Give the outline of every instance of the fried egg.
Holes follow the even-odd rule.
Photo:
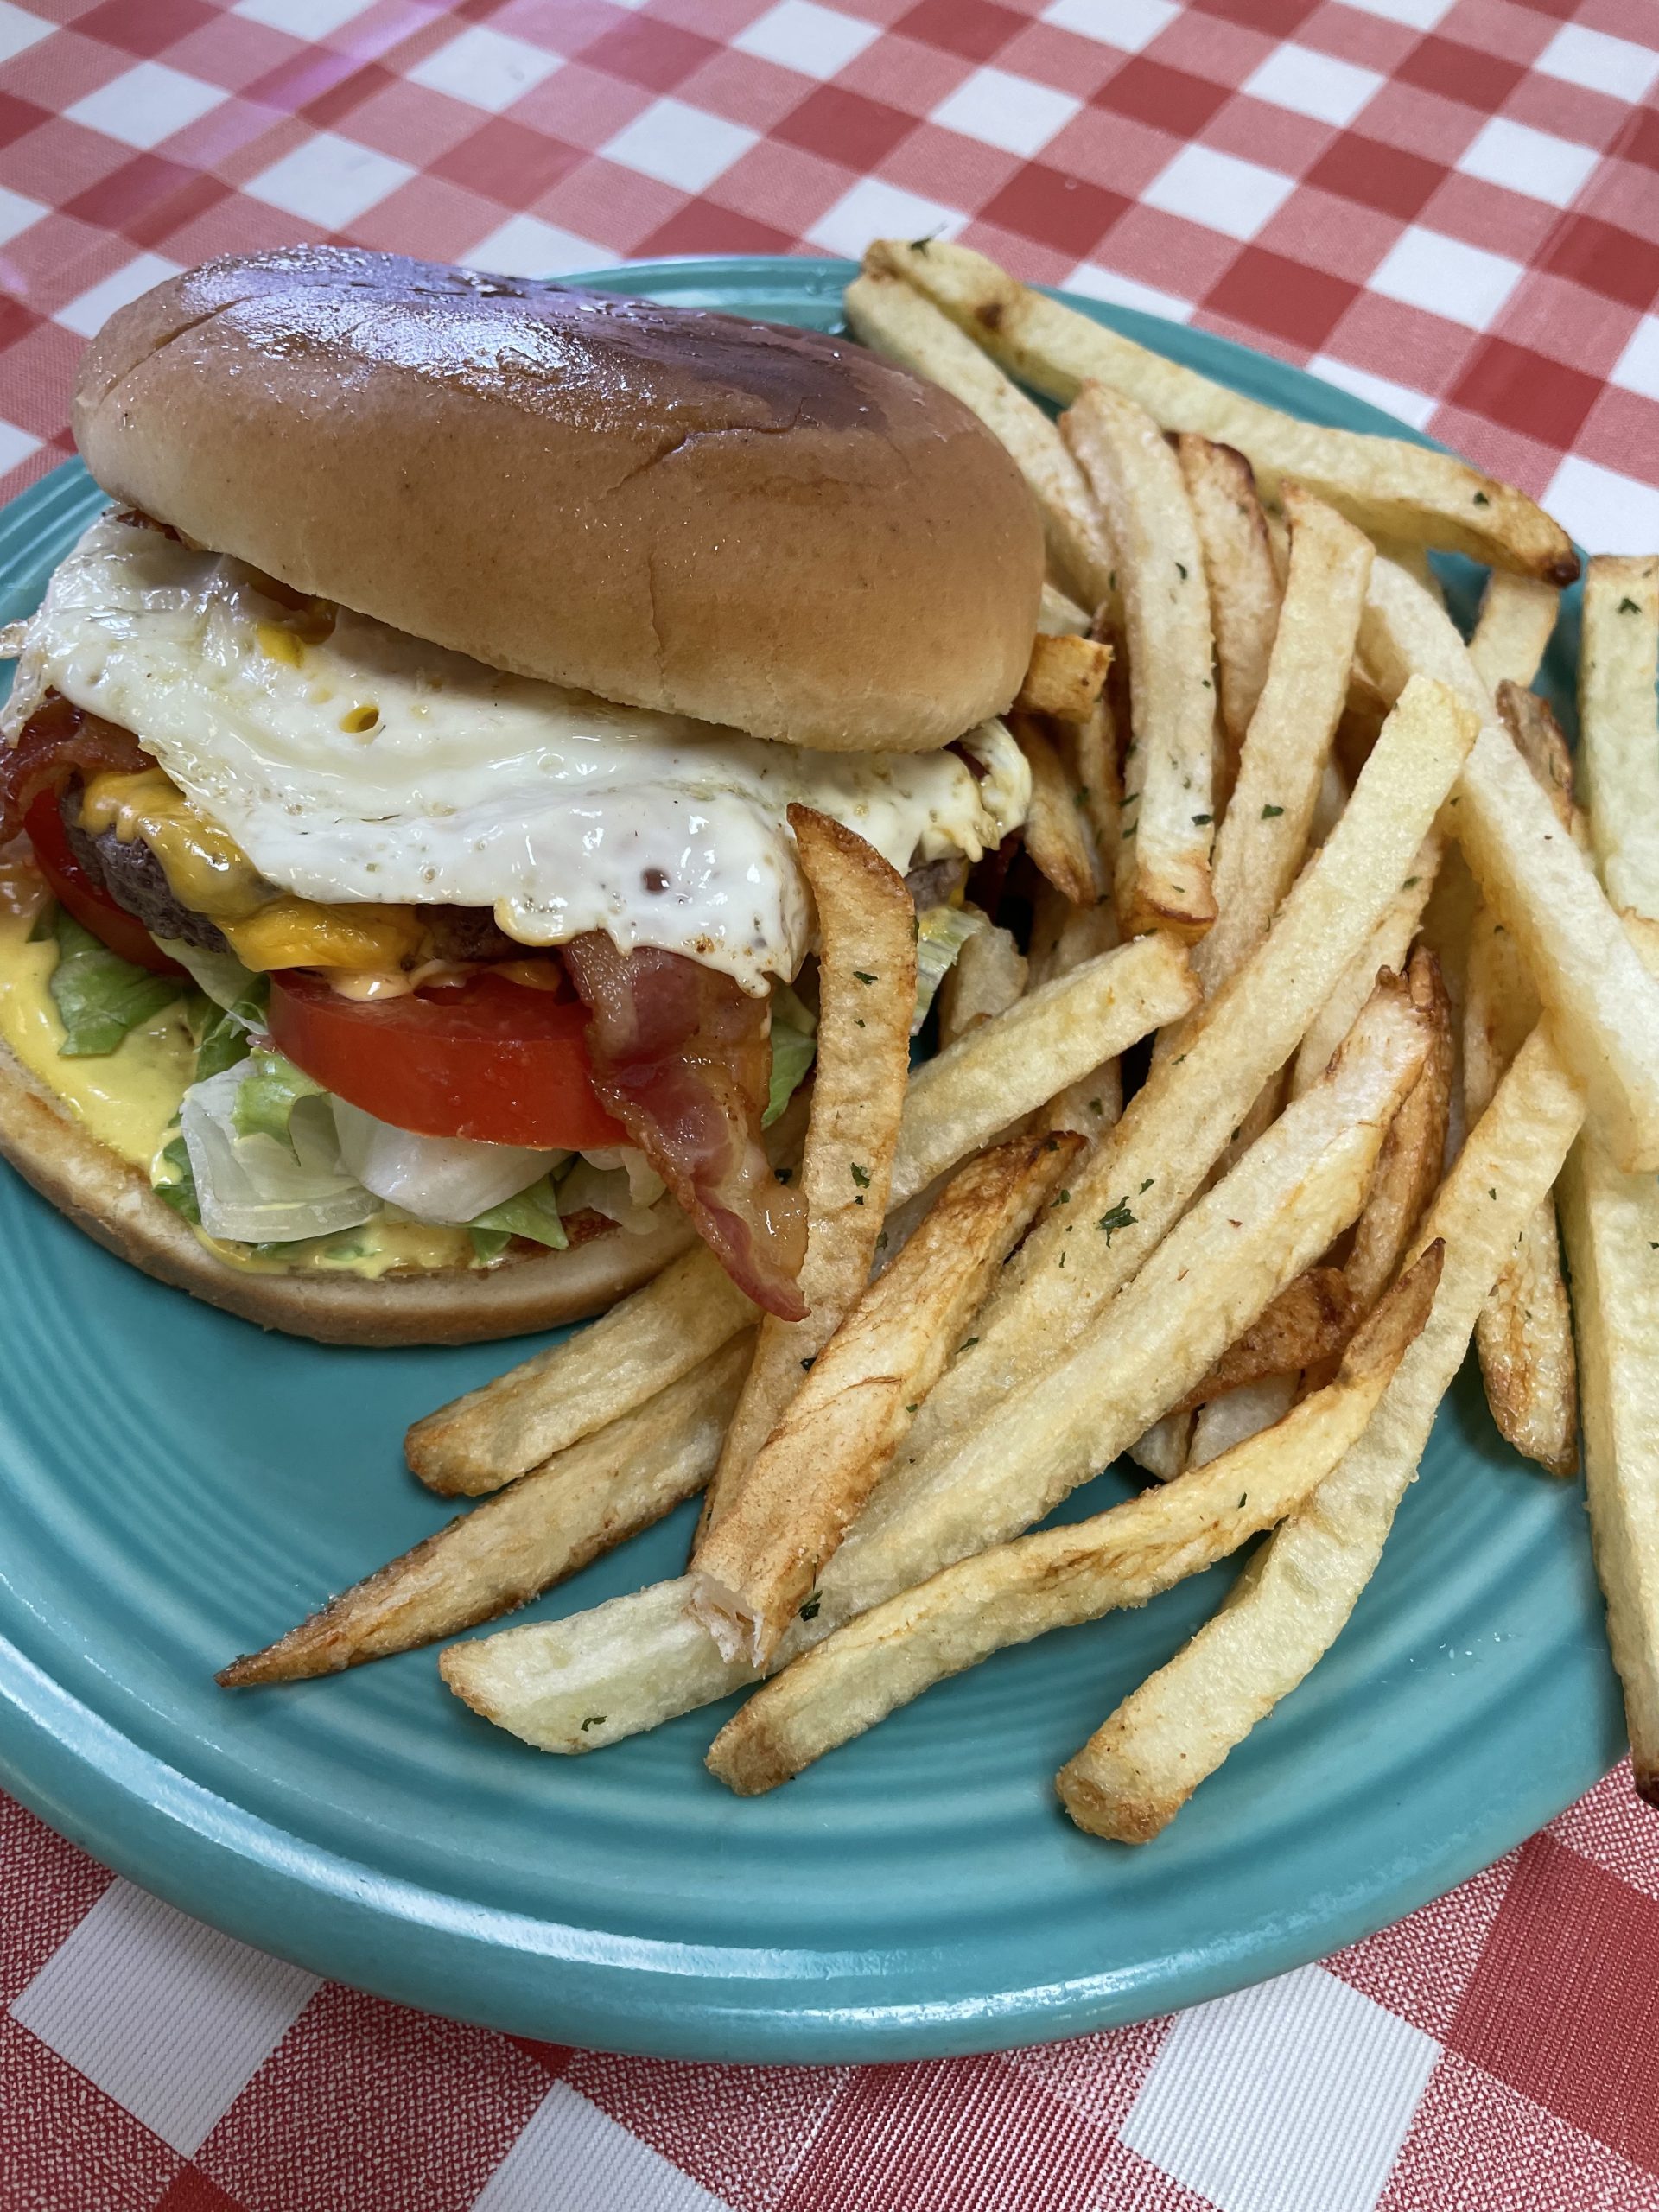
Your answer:
[[[807,949],[810,908],[785,820],[791,802],[816,807],[859,833],[898,868],[957,854],[974,861],[1023,820],[1031,789],[1024,756],[1000,723],[985,724],[965,741],[981,775],[955,753],[832,754],[786,746],[507,674],[345,609],[292,608],[247,566],[107,515],[93,524],[54,574],[25,648],[26,677],[133,733],[195,806],[231,834],[260,872],[278,887],[317,902],[437,903],[493,908],[499,927],[524,944],[547,946],[597,929],[626,950],[643,945],[683,952],[731,975],[752,993],[796,973]]]

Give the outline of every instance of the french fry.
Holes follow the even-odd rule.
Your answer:
[[[894,1204],[912,1197],[975,1147],[1033,1110],[1163,1023],[1178,1019],[1197,1002],[1197,988],[1185,950],[1172,937],[1153,935],[1134,940],[1052,979],[915,1069],[911,1079],[891,1184]]]
[[[691,1605],[728,1658],[741,1655],[762,1669],[905,1437],[918,1407],[962,1343],[996,1268],[1063,1179],[1082,1147],[1082,1138],[1039,1135],[995,1147],[959,1169],[896,1260],[855,1304],[821,1352],[777,1425],[741,1479],[729,1504],[695,1557]]]
[[[1338,1637],[1375,1570],[1401,1497],[1414,1478],[1437,1409],[1466,1351],[1478,1312],[1520,1229],[1555,1179],[1583,1118],[1585,1090],[1558,1058],[1545,1027],[1525,1045],[1438,1196],[1417,1241],[1420,1253],[1438,1241],[1446,1260],[1428,1321],[1405,1354],[1363,1433],[1304,1505],[1281,1526],[1254,1561],[1249,1582],[1168,1664],[1132,1693],[1058,1775],[1058,1790],[1072,1819],[1089,1832],[1128,1842],[1145,1841],[1162,1829],[1205,1777],[1310,1670]]]
[[[217,1676],[222,1687],[238,1688],[295,1681],[339,1671],[452,1635],[520,1605],[654,1522],[702,1487],[712,1473],[747,1363],[751,1344],[745,1330],[643,1405],[552,1455],[547,1462],[344,1592],[264,1650],[237,1659]]]
[[[1601,556],[1589,563],[1584,589],[1580,690],[1582,770],[1595,863],[1614,907],[1649,918],[1659,917],[1659,741],[1656,741],[1654,704],[1656,663],[1659,659],[1659,557],[1624,558]]]
[[[1051,582],[1046,581],[1043,587],[1038,624],[1039,634],[1051,637],[1069,636],[1087,638],[1092,627],[1092,614],[1078,605]]]
[[[1501,680],[1496,689],[1496,700],[1501,719],[1533,775],[1551,801],[1559,819],[1580,844],[1587,847],[1588,836],[1584,816],[1574,802],[1574,772],[1572,753],[1555,716],[1545,701],[1517,682]]]
[[[1039,632],[1014,706],[1017,710],[1049,715],[1071,724],[1087,721],[1100,697],[1111,659],[1111,646],[1083,636]]]
[[[1210,876],[1215,699],[1208,595],[1198,532],[1179,463],[1149,416],[1105,387],[1089,386],[1061,420],[1061,429],[1096,495],[1110,512],[1128,657],[1132,730],[1124,760],[1123,821],[1116,861],[1117,907],[1125,934],[1165,926],[1190,939],[1202,935],[1216,917]]]
[[[1097,852],[1104,860],[1108,880],[1121,835],[1122,787],[1117,760],[1116,726],[1109,698],[1104,692],[1087,721],[1060,731],[1058,741],[1063,757],[1068,756],[1084,812],[1095,837]]]
[[[1433,1041],[1420,1078],[1390,1125],[1364,1209],[1357,1220],[1342,1276],[1356,1313],[1370,1313],[1393,1278],[1440,1182],[1454,1069],[1453,1037],[1450,1006],[1436,959],[1425,947],[1414,952],[1407,973],[1411,996],[1431,1026]]]
[[[1110,1325],[1091,1331],[1025,1386],[998,1397],[977,1426],[940,1435],[923,1452],[919,1427],[822,1575],[813,1618],[796,1621],[779,1655],[785,1661],[849,1618],[964,1556],[1019,1534],[1041,1518],[1077,1483],[1115,1456],[1204,1373],[1283,1286],[1305,1269],[1358,1211],[1387,1122],[1419,1071],[1427,1039],[1402,982],[1390,979],[1322,1084],[1279,1119],[1251,1154],[1184,1217],[1112,1306]],[[692,1581],[683,1576],[560,1622],[532,1624],[449,1648],[440,1662],[445,1680],[475,1710],[543,1749],[567,1753],[596,1749],[734,1691],[753,1675],[745,1664],[727,1660],[687,1608]],[[1109,1243],[1115,1224],[1080,1218],[1072,1243]],[[960,1352],[946,1376],[972,1363],[982,1342]]]
[[[1469,643],[1470,654],[1479,678],[1493,692],[1506,679],[1523,687],[1531,685],[1548,646],[1559,613],[1560,591],[1550,582],[1494,570],[1485,588],[1477,624]]]
[[[1438,830],[1431,829],[1391,892],[1381,916],[1359,950],[1353,956],[1303,1036],[1291,1071],[1290,1095],[1299,1096],[1319,1077],[1367,998],[1377,974],[1385,969],[1402,973],[1441,868],[1444,842]]]
[[[1048,734],[1033,716],[1020,714],[1011,718],[1011,727],[1031,771],[1032,791],[1024,832],[1025,849],[1042,874],[1075,906],[1092,904],[1098,893],[1095,857],[1086,821],[1077,801],[1077,788]]]
[[[1362,649],[1386,689],[1415,671],[1438,676],[1484,720],[1447,810],[1448,821],[1489,905],[1517,940],[1564,1056],[1588,1085],[1592,1115],[1618,1163],[1633,1173],[1659,1168],[1659,993],[1590,868],[1501,726],[1462,641],[1446,615],[1403,571],[1380,559],[1374,565],[1362,632]]]
[[[699,1245],[578,1333],[416,1422],[407,1433],[404,1448],[410,1470],[429,1487],[444,1495],[475,1495],[493,1491],[631,1412],[697,1367],[755,1319],[757,1310],[704,1246]]]
[[[1155,1065],[1119,1122],[1073,1177],[1074,1198],[1084,1217],[1110,1216],[1119,1225],[1112,1238],[1078,1243],[1053,1218],[1039,1224],[1004,1271],[981,1319],[979,1357],[972,1370],[949,1370],[923,1413],[918,1433],[937,1422],[971,1426],[985,1405],[1054,1357],[1128,1280],[1182,1214],[1271,1078],[1290,1057],[1306,1025],[1376,925],[1456,775],[1475,724],[1443,687],[1427,682],[1402,698],[1335,832],[1286,899],[1265,943],[1208,1007],[1190,1046]]]
[[[1324,842],[1339,818],[1349,796],[1349,785],[1344,772],[1334,759],[1326,760],[1309,830],[1309,846],[1316,846]]]
[[[1109,899],[1100,899],[1090,906],[1074,906],[1046,881],[1039,887],[1033,907],[1029,969],[1033,987],[1067,973],[1119,944],[1115,910]],[[1101,1061],[1053,1095],[1043,1116],[1049,1130],[1078,1133],[1093,1141],[1115,1122],[1122,1110],[1122,1074],[1116,1056]],[[1148,938],[1133,943],[1175,942]]]
[[[1659,1283],[1653,1263],[1659,1240],[1659,1186],[1652,1177],[1624,1174],[1588,1131],[1576,1147],[1560,1186],[1562,1226],[1571,1267],[1587,1500],[1593,1551],[1605,1604],[1609,1640],[1623,1688],[1636,1791],[1649,1803],[1659,1807]]]
[[[1564,1479],[1578,1471],[1578,1404],[1571,1312],[1561,1270],[1554,1198],[1547,1196],[1528,1221],[1478,1319],[1475,1337],[1488,1403],[1499,1432],[1519,1452]],[[1465,988],[1463,1049],[1465,1107],[1468,1122],[1477,1122],[1537,1018],[1538,1001],[1514,940],[1483,905],[1471,931]]]
[[[868,270],[846,289],[843,305],[849,326],[861,342],[950,392],[972,410],[1012,455],[1027,482],[1042,515],[1049,555],[1065,588],[1093,611],[1111,596],[1112,550],[1097,509],[1049,417],[941,313],[906,285],[877,270]]]
[[[936,1684],[1009,1647],[1146,1600],[1208,1567],[1300,1508],[1357,1440],[1410,1344],[1424,1326],[1440,1269],[1440,1249],[1432,1248],[1350,1347],[1338,1381],[1210,1465],[1086,1521],[1024,1537],[957,1563],[849,1622],[753,1695],[717,1735],[705,1761],[713,1774],[742,1796],[775,1788]]]
[[[1222,1395],[1275,1377],[1287,1377],[1341,1355],[1365,1308],[1357,1300],[1341,1268],[1317,1266],[1287,1285],[1173,1410],[1191,1412]],[[1382,1174],[1382,1157],[1379,1157],[1377,1174]]]
[[[1177,1478],[1185,1467],[1192,1424],[1190,1410],[1166,1414],[1154,1421],[1128,1447],[1129,1457],[1158,1482],[1166,1484]]]
[[[818,916],[819,1007],[816,1071],[801,1175],[810,1225],[800,1281],[808,1312],[799,1323],[763,1315],[748,1375],[704,1502],[697,1541],[716,1524],[747,1467],[800,1383],[803,1373],[865,1287],[886,1212],[908,1075],[910,1026],[916,991],[915,911],[901,877],[857,834],[813,810],[791,804],[787,816]]]
[[[1005,1015],[1024,997],[1028,980],[1027,963],[1010,931],[991,925],[968,938],[938,988],[939,1036],[942,1047],[952,1047],[981,1026]]]
[[[1592,1130],[1584,1133],[1560,1185],[1562,1225],[1571,1265],[1591,1532],[1614,1660],[1623,1685],[1636,1789],[1647,1802],[1659,1806],[1659,1294],[1653,1262],[1659,1245],[1659,1188],[1650,1176],[1621,1173]],[[1630,812],[1651,804],[1654,750],[1659,750],[1653,677],[1659,657],[1659,619],[1651,563],[1631,564],[1633,575],[1612,562],[1592,561],[1586,588],[1584,654],[1580,671],[1580,760],[1592,799],[1592,835],[1630,929],[1651,966],[1659,957],[1659,856],[1647,827],[1604,826],[1600,816]]]
[[[1281,589],[1268,531],[1249,461],[1233,448],[1188,433],[1174,442],[1201,543],[1211,604],[1222,728],[1228,743],[1225,782],[1216,792],[1217,817],[1224,816],[1239,754],[1265,683],[1279,615]]]
[[[1243,397],[1116,334],[1090,318],[1020,285],[978,253],[944,240],[878,241],[866,253],[865,269],[901,276],[946,313],[1012,375],[1065,406],[1087,380],[1097,379],[1135,400],[1166,430],[1195,432],[1242,451],[1252,463],[1262,497],[1272,499],[1287,475],[1303,483],[1365,530],[1466,554],[1478,561],[1563,586],[1575,579],[1579,565],[1566,531],[1526,496],[1448,455],[1401,441],[1310,425]]]
[[[1208,1402],[1195,1417],[1188,1455],[1188,1470],[1205,1465],[1281,1420],[1297,1399],[1297,1378],[1281,1376],[1239,1388]]]
[[[1217,921],[1193,950],[1193,963],[1209,998],[1262,942],[1305,856],[1325,766],[1343,704],[1373,555],[1369,541],[1331,508],[1287,484],[1284,502],[1291,529],[1289,569],[1266,677],[1241,753],[1233,797],[1217,836],[1212,868]]]

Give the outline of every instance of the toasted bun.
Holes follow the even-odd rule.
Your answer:
[[[507,670],[788,741],[844,751],[934,749],[1010,704],[1028,659],[1044,575],[1041,525],[1022,477],[998,442],[955,397],[852,344],[810,333],[342,248],[307,246],[213,261],[164,283],[114,315],[85,353],[74,407],[74,432],[89,468],[109,493],[287,582]]]
[[[467,1343],[513,1336],[594,1315],[656,1274],[692,1240],[690,1224],[669,1201],[660,1202],[661,1225],[645,1236],[609,1233],[569,1249],[509,1263],[486,1272],[460,1269],[378,1279],[245,1274],[219,1262],[177,1215],[156,1196],[143,1176],[67,1116],[52,1092],[0,1044],[0,1151],[33,1186],[100,1244],[146,1273],[262,1326],[323,1342],[372,1346]]]

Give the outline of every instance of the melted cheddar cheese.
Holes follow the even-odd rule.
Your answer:
[[[195,807],[160,768],[131,774],[110,772],[92,778],[81,796],[81,825],[94,836],[111,829],[124,844],[142,838],[155,855],[180,904],[212,918],[245,967],[263,972],[291,966],[359,969],[390,969],[418,957],[424,932],[416,914],[410,906],[362,904],[328,906],[273,890],[229,834]]]

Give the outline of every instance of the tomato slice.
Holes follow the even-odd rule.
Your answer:
[[[60,815],[58,791],[49,789],[39,792],[26,810],[24,823],[40,873],[66,910],[119,957],[155,974],[183,976],[187,971],[163,952],[141,922],[116,902],[105,887],[85,871],[71,847]]]
[[[626,1133],[601,1104],[593,1090],[585,1034],[589,1015],[579,1000],[528,987],[486,969],[457,985],[438,986],[390,1000],[361,1001],[345,997],[311,971],[289,969],[273,976],[268,1023],[277,1047],[323,1087],[387,1122],[416,1133],[543,1148],[584,1149],[626,1144]]]

